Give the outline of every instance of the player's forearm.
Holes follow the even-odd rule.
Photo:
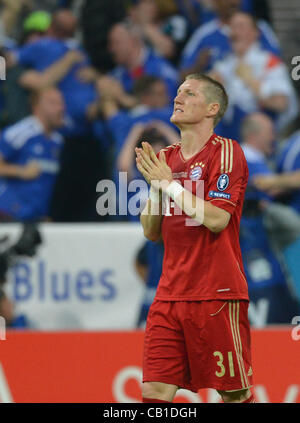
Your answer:
[[[211,231],[215,233],[219,233],[220,232],[226,228],[229,222],[231,216],[229,212],[226,212],[226,211],[215,206],[208,201],[203,200],[204,204],[204,216],[203,225],[205,226]]]
[[[187,190],[182,188],[182,187],[174,181],[173,182],[171,187],[171,183],[167,189],[167,193],[184,212],[188,216],[200,224],[202,224],[209,229],[212,233],[218,233],[225,229],[230,219],[230,214],[227,212],[217,207],[213,206],[210,202],[206,201],[201,198],[194,195]]]
[[[143,228],[144,234],[146,238],[152,241],[157,241],[161,236],[161,225],[163,217],[162,213],[162,209],[161,194],[159,203],[153,201],[149,198],[144,209],[141,214],[140,219]]]

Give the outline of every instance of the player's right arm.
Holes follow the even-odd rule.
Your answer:
[[[140,219],[143,228],[144,234],[146,238],[153,242],[158,241],[161,237],[161,225],[163,217],[162,206],[162,193],[161,188],[155,187],[153,183],[149,180],[147,178],[146,174],[142,170],[137,160],[137,167],[144,177],[146,181],[150,184],[150,194],[146,204],[141,214]],[[147,155],[148,153],[152,159],[156,158],[154,151],[150,148],[147,143],[143,143],[143,149]],[[140,149],[136,148],[137,155]]]
[[[161,225],[163,217],[162,210],[162,196],[161,192],[155,192],[152,187],[150,190],[150,196],[143,211],[142,211],[140,219],[143,229],[145,237],[151,241],[158,241],[161,236]],[[157,195],[157,201],[153,198]]]

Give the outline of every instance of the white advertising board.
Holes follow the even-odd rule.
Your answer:
[[[40,229],[43,240],[43,244],[34,258],[20,260],[8,273],[8,281],[6,285],[6,292],[15,301],[17,313],[25,314],[35,328],[43,330],[72,329],[103,330],[135,328],[136,321],[143,292],[143,284],[135,272],[134,264],[135,256],[145,240],[140,224],[117,223],[109,224],[41,224]],[[11,243],[20,235],[21,225],[0,225],[0,237],[6,234],[10,235]]]

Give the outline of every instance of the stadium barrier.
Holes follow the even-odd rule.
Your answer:
[[[109,332],[28,332],[8,331],[5,341],[0,341],[1,352],[0,357],[0,402],[49,403],[63,402],[74,403],[132,403],[141,401],[140,388],[142,373],[143,331]],[[300,369],[299,365],[300,349],[300,326],[276,327],[252,331],[253,368],[254,374],[254,392],[258,402],[300,402]],[[220,398],[216,391],[210,390],[200,390],[198,395],[181,389],[176,397],[175,402],[219,402]]]

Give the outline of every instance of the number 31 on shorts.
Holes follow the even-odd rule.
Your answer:
[[[216,376],[218,377],[222,377],[225,375],[226,371],[226,369],[224,363],[224,358],[223,354],[219,351],[216,351],[212,354],[220,360],[217,361],[217,365],[218,365],[220,369],[215,372]],[[234,377],[235,375],[234,369],[232,352],[230,351],[229,350],[227,354],[228,360],[229,373],[231,377]]]

